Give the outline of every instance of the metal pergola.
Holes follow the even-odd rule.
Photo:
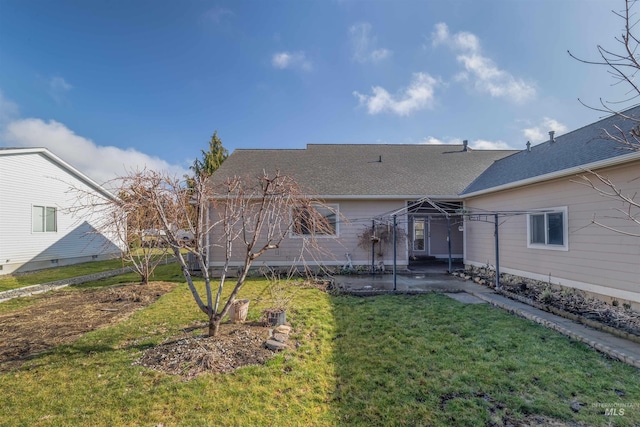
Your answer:
[[[523,215],[534,213],[552,212],[548,210],[506,211],[495,211],[456,209],[453,213],[445,209],[436,202],[430,198],[425,196],[410,205],[397,210],[385,215],[379,216],[379,220],[385,218],[391,217],[393,222],[393,279],[394,291],[397,290],[397,237],[396,233],[397,223],[397,215],[408,211],[413,207],[427,203],[447,219],[448,261],[448,272],[452,273],[451,232],[451,217],[461,217],[465,218],[469,221],[480,221],[494,224],[495,274],[495,285],[496,289],[501,289],[500,278],[499,241],[499,234],[500,218]],[[372,221],[375,226],[375,219]]]

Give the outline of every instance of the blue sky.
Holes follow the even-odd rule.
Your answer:
[[[534,144],[546,140],[551,129],[558,135],[598,120],[602,115],[581,105],[578,98],[597,106],[599,98],[616,99],[624,88],[614,87],[606,69],[577,62],[569,57],[567,49],[586,59],[596,59],[596,44],[617,48],[614,37],[621,33],[622,23],[610,10],[624,7],[621,1],[492,0],[482,1],[317,1],[307,0],[285,1],[106,1],[0,0],[0,146],[44,146],[101,183],[128,168],[162,168],[181,175],[207,144],[215,129],[230,152],[238,148],[303,148],[310,143],[459,143],[466,138],[476,148],[524,148],[528,139]]]

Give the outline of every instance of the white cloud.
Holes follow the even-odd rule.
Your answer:
[[[311,62],[307,60],[304,51],[292,52],[288,52],[279,52],[272,55],[272,66],[279,69],[288,69],[286,68],[295,69],[301,69],[305,71],[309,71],[313,68]]]
[[[369,114],[373,115],[385,112],[390,112],[402,116],[409,115],[415,111],[430,107],[432,106],[434,98],[434,89],[439,84],[437,80],[425,73],[414,73],[411,84],[396,96],[391,95],[387,90],[379,86],[372,87],[372,96],[361,94],[355,90],[353,93],[358,99],[361,105],[365,105]]]
[[[497,141],[491,141],[479,139],[477,140],[469,141],[469,147],[473,149],[484,150],[498,150],[511,149],[507,143],[499,140]],[[450,144],[454,144],[459,145],[463,144],[463,140],[460,138],[452,138],[440,139],[432,136],[428,136],[421,141],[420,144],[437,145]]]
[[[0,124],[8,121],[18,116],[19,112],[18,105],[8,99],[4,97],[2,91],[0,91]]]
[[[462,140],[455,139],[451,139],[447,141],[442,140],[432,136],[429,136],[420,141],[419,144],[432,145],[457,144],[461,144]]]
[[[47,122],[36,118],[26,118],[12,121],[5,126],[0,136],[0,142],[7,146],[20,147],[43,147],[47,148],[59,157],[99,183],[104,183],[129,172],[146,168],[170,173],[180,177],[188,171],[180,166],[172,165],[157,157],[153,157],[131,148],[127,150],[111,146],[101,146],[89,139],[77,135],[63,124],[53,120]]]
[[[486,93],[495,98],[505,98],[516,103],[522,103],[536,96],[536,90],[533,84],[515,77],[507,71],[501,69],[489,58],[482,54],[479,38],[470,32],[459,32],[452,35],[445,23],[437,23],[431,37],[433,46],[445,45],[458,54],[456,58],[463,66],[465,71],[456,75],[453,80],[460,81],[472,81],[478,91]]]
[[[66,82],[64,78],[57,76],[55,76],[48,80],[48,91],[51,97],[59,104],[63,102],[65,94],[73,88],[73,86],[67,82]]]
[[[469,143],[469,146],[474,149],[483,150],[507,150],[512,149],[506,142],[498,140],[499,141],[491,141],[479,139],[473,141]]]
[[[567,126],[554,119],[548,117],[544,117],[539,124],[523,129],[522,133],[529,142],[536,143],[543,142],[549,140],[549,131],[555,131],[555,137],[567,131]]]
[[[225,17],[226,16],[231,16],[235,14],[229,9],[222,7],[215,7],[206,11],[204,15],[206,19],[211,21],[216,24],[220,24]]]
[[[367,23],[360,23],[352,25],[349,29],[349,33],[352,50],[352,59],[360,63],[373,62],[379,62],[389,57],[392,53],[391,51],[385,48],[376,48],[377,41],[375,37],[371,35],[371,24]]]

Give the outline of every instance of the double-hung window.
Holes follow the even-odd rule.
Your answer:
[[[527,214],[527,230],[528,248],[536,248],[556,250],[568,250],[567,208],[550,208]]]
[[[37,206],[33,205],[32,208],[32,232],[57,232],[57,210],[55,207],[41,206]]]
[[[293,212],[294,218],[293,231],[292,235],[301,237],[313,235],[318,236],[334,237],[338,235],[338,223],[337,219],[338,213],[338,205],[315,205],[311,208],[305,207],[294,208]]]

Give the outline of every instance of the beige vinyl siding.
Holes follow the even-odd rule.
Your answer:
[[[86,191],[95,191],[41,153],[26,153],[13,155],[0,155],[0,261],[3,266],[1,273],[6,274],[28,263],[39,268],[65,264],[65,260],[81,258],[91,260],[92,256],[102,256],[106,254],[117,254],[121,250],[112,242],[95,232],[95,218],[75,217],[67,209],[77,202],[77,193],[69,193],[69,187],[73,185]],[[32,225],[32,206],[56,207],[57,232],[34,232]],[[59,260],[53,265],[52,260]]]
[[[527,248],[527,215],[519,215],[500,218],[500,266],[502,271],[512,270],[535,276],[551,277],[553,283],[575,284],[587,288],[592,285],[630,292],[640,292],[640,238],[617,233],[592,224],[593,218],[621,231],[639,234],[640,226],[630,221],[613,218],[620,215],[614,208],[623,208],[622,203],[603,197],[592,189],[573,181],[579,181],[579,177],[560,179],[473,198],[466,200],[466,208],[471,210],[506,211],[568,207],[568,251]],[[489,223],[467,221],[465,240],[466,250],[465,261],[476,264],[495,264],[493,224]],[[626,194],[633,194],[640,190],[640,169],[636,163],[598,172],[611,178]]]
[[[371,227],[371,218],[378,215],[400,209],[405,206],[405,201],[345,200],[325,200],[326,205],[337,206],[340,214],[337,236],[318,236],[317,241],[321,248],[320,252],[312,251],[304,254],[305,262],[311,265],[343,265],[347,262],[346,253],[350,253],[353,265],[368,265],[371,261],[371,251],[358,247],[358,235],[367,227]],[[267,265],[272,266],[290,265],[294,263],[300,263],[300,254],[304,239],[297,236],[288,236],[283,242],[279,249],[269,251],[256,260],[255,266]],[[219,244],[214,231],[211,237],[212,249],[211,266],[220,266],[224,260],[224,250]],[[406,238],[398,245],[397,258],[398,265],[407,265]],[[242,257],[242,249],[238,241],[235,245],[232,265],[238,265]],[[393,262],[392,248],[390,246],[385,253],[385,263],[389,265]],[[398,217],[399,226],[406,230],[406,219],[404,215]]]
[[[436,220],[432,220],[429,231],[430,251],[429,251],[431,255],[441,257],[448,257],[449,247],[447,239],[448,236],[447,221],[445,217],[440,217]],[[463,252],[463,232],[459,231],[459,228],[462,224],[462,220],[458,217],[453,216],[450,220],[451,222],[451,250],[452,256],[458,258],[462,256]]]

